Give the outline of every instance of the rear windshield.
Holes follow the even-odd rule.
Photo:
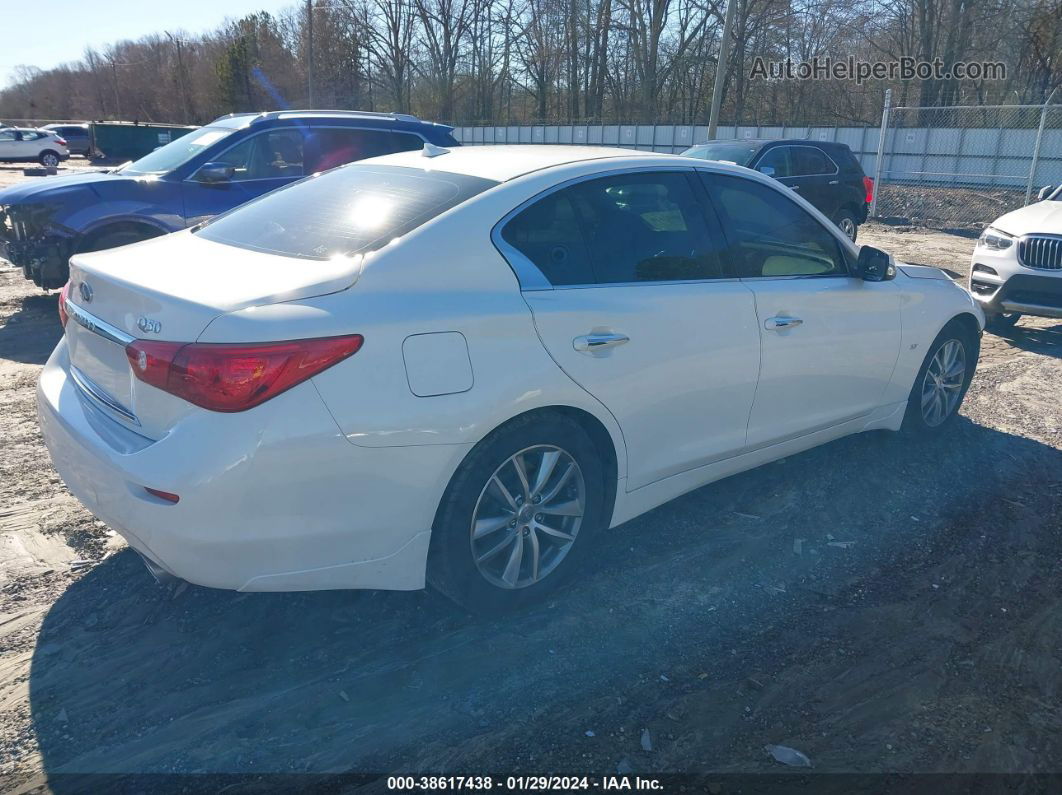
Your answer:
[[[499,183],[477,177],[403,167],[353,164],[299,181],[215,218],[195,233],[207,239],[243,248],[294,257],[323,260],[372,251],[406,234],[440,214]]]
[[[710,160],[731,162],[743,166],[747,166],[762,144],[758,143],[754,144],[730,142],[710,143],[691,147],[681,154],[684,156]]]

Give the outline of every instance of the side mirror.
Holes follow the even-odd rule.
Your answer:
[[[230,182],[235,172],[235,167],[226,163],[216,162],[211,162],[205,164],[195,172],[193,179],[198,182],[208,184],[213,184]]]
[[[1050,185],[1042,187],[1038,193],[1037,200],[1042,201],[1046,200],[1053,192],[1056,186]]]
[[[874,282],[888,281],[894,279],[896,274],[894,259],[890,254],[881,250],[864,244],[859,251],[857,263],[858,276],[865,281]]]
[[[776,172],[774,167],[770,166],[760,166],[758,169],[759,172],[764,174],[770,177],[774,177]]]

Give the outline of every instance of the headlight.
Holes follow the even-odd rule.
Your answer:
[[[978,239],[978,245],[987,249],[999,251],[1009,248],[1014,243],[1014,238],[1006,233],[992,227],[987,227]]]

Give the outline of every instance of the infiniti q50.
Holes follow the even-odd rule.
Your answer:
[[[105,252],[75,256],[60,306],[66,333],[42,372],[38,392],[41,424],[54,464],[72,492],[144,557],[151,570],[206,586],[253,591],[347,588],[436,589],[474,609],[499,610],[539,597],[566,580],[612,527],[704,484],[843,436],[873,429],[939,431],[953,420],[973,375],[984,317],[969,295],[938,269],[897,264],[881,250],[855,247],[828,218],[774,180],[738,166],[624,150],[545,146],[444,149],[429,146],[320,173],[187,231]]]

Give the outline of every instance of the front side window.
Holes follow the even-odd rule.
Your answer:
[[[299,181],[285,188],[274,191],[215,218],[194,233],[206,239],[232,246],[302,259],[323,260],[369,252],[410,232],[443,212],[496,185],[494,181],[463,175],[392,166],[353,165]]]
[[[265,179],[300,178],[304,173],[303,163],[304,157],[302,133],[296,128],[270,131],[253,136],[211,159],[215,163],[224,163],[235,168],[232,181],[243,181]]]
[[[718,174],[705,174],[703,178],[719,215],[733,242],[726,255],[730,270],[734,275],[744,278],[806,276],[843,276],[848,274],[847,264],[838,241],[824,226],[781,191],[750,179]]]
[[[627,173],[580,182],[542,198],[516,216],[503,230],[503,238],[533,262],[554,286],[697,280],[723,277],[719,253],[720,235],[710,234],[703,207],[686,172],[670,171],[657,173]]]
[[[760,160],[756,167],[758,171],[774,178],[785,178],[794,175],[790,157],[791,147],[785,146],[780,146],[769,149]]]

